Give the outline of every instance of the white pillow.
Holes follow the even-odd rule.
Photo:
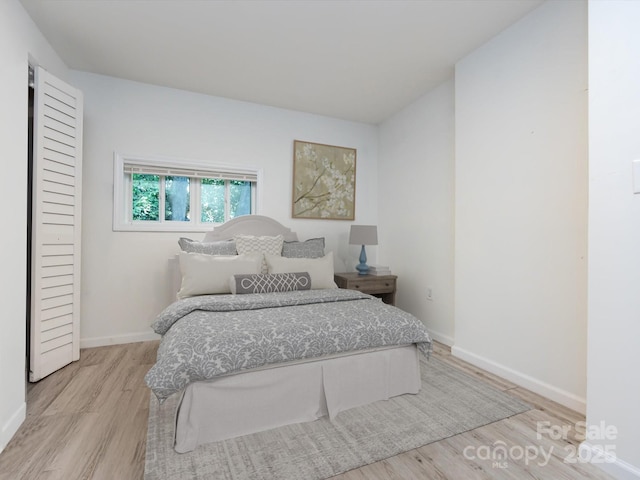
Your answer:
[[[255,253],[251,254],[227,256],[205,254],[186,252],[180,252],[179,257],[180,268],[182,275],[181,288],[177,295],[178,298],[185,298],[190,296],[212,294],[231,293],[229,285],[229,277],[235,274],[260,274],[262,262],[262,254]]]
[[[236,235],[234,238],[238,254],[247,254],[257,252],[263,254],[268,254],[280,256],[282,251],[284,238],[282,235],[272,236]],[[267,274],[267,264],[263,261],[261,273]]]
[[[330,252],[323,257],[310,259],[311,258],[290,258],[267,254],[265,254],[266,262],[270,273],[285,273],[308,272],[311,278],[311,289],[315,289],[338,288],[334,281],[334,270],[333,253]]]

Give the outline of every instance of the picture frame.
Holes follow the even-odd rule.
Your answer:
[[[357,153],[356,149],[297,140],[294,140],[293,165],[293,175],[292,218],[307,219],[342,220],[355,220],[356,159]]]

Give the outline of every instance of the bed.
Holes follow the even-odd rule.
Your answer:
[[[324,416],[335,418],[341,411],[399,395],[417,393],[421,388],[419,355],[429,355],[431,340],[422,323],[414,317],[371,296],[355,291],[338,289],[333,281],[333,256],[324,251],[324,238],[316,238],[300,242],[294,232],[269,217],[250,215],[236,218],[208,232],[201,243],[182,238],[179,261],[172,261],[172,268],[180,267],[180,273],[172,283],[179,298],[164,310],[153,324],[154,331],[162,335],[157,361],[144,378],[161,403],[171,395],[180,395],[176,418],[174,449],[181,454],[190,451],[201,445],[294,423],[312,421]]]

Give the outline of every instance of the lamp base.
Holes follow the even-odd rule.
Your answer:
[[[367,259],[366,254],[365,247],[366,246],[362,245],[361,251],[359,259],[360,263],[356,266],[356,270],[358,271],[359,275],[367,275],[369,271],[369,267],[366,263]]]

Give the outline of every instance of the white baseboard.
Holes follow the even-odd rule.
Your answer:
[[[18,430],[20,426],[24,421],[26,417],[26,402],[23,402],[17,410],[11,416],[8,420],[3,426],[0,432],[0,453],[1,453]]]
[[[535,378],[463,349],[459,347],[452,346],[452,354],[457,357],[514,383],[531,391],[556,402],[582,414],[586,414],[586,399],[561,389]]]
[[[592,445],[585,440],[579,447],[579,453],[581,460],[591,463],[610,475],[619,480],[636,480],[640,479],[640,468],[634,466],[620,459],[615,455],[615,451],[606,453],[600,445]]]
[[[80,339],[80,348],[89,348],[112,345],[131,343],[156,340],[160,339],[159,335],[153,332],[140,332],[136,333],[103,337],[83,338]]]
[[[432,339],[449,347],[451,347],[454,345],[454,341],[453,337],[439,333],[430,329],[428,329],[430,335]]]

